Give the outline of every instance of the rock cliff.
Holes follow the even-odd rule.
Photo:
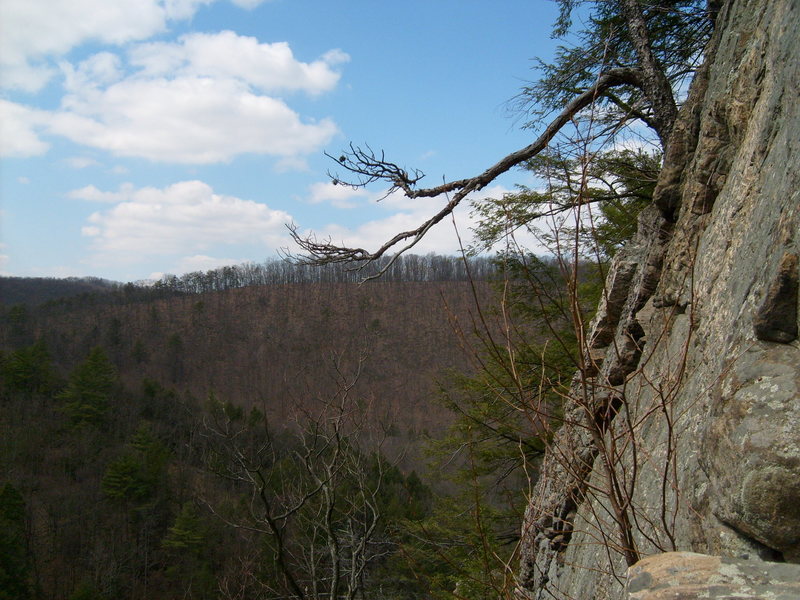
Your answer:
[[[730,0],[721,7],[705,64],[696,75],[667,151],[653,206],[642,212],[636,237],[615,259],[609,273],[604,298],[589,337],[587,355],[590,366],[575,377],[566,422],[553,439],[527,512],[523,532],[519,594],[527,598],[622,598],[628,567],[641,559],[661,552],[686,551],[742,559],[800,563],[800,343],[798,339],[798,260],[800,236],[800,0]]]

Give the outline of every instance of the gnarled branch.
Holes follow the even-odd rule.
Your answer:
[[[391,183],[387,195],[398,189],[410,194],[418,181],[424,177],[424,173],[415,169],[412,174],[395,164],[387,161],[382,150],[379,155],[368,145],[361,147],[349,143],[349,151],[344,151],[338,158],[326,152],[327,156],[344,168],[349,173],[346,179],[342,177],[337,173],[327,173],[334,185],[344,185],[355,189],[364,187],[376,181],[383,181]]]
[[[350,145],[351,151],[334,160],[357,177],[353,182],[343,182],[337,177],[333,179],[335,183],[359,187],[381,180],[389,183],[392,191],[400,188],[409,198],[430,197],[452,194],[445,205],[435,214],[414,229],[398,233],[373,252],[364,249],[334,245],[330,239],[321,241],[313,235],[302,236],[294,225],[289,226],[291,237],[302,250],[302,255],[290,257],[302,265],[321,265],[333,263],[360,262],[364,265],[375,261],[391,251],[399,255],[416,245],[430,229],[452,213],[455,208],[471,193],[481,190],[507,171],[542,152],[561,129],[580,111],[585,108],[611,88],[622,85],[643,86],[643,75],[638,68],[616,68],[601,74],[597,79],[595,85],[576,96],[550,123],[538,138],[531,144],[506,156],[477,176],[450,182],[431,188],[415,189],[415,185],[424,175],[416,170],[413,176],[397,165],[386,161],[382,152],[379,158],[368,146],[366,150]]]

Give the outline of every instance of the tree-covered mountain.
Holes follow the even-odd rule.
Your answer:
[[[117,283],[102,279],[90,277],[80,278],[64,278],[0,277],[0,303],[6,305],[14,305],[18,304],[35,305],[59,299],[91,294],[103,294],[111,292],[119,287]]]
[[[189,278],[165,278],[160,285],[105,287],[36,304],[32,299],[48,297],[52,281],[30,282],[28,297],[32,303],[2,306],[0,475],[7,550],[1,572],[25,584],[14,598],[169,598],[185,594],[198,598],[219,597],[222,584],[251,590],[269,580],[276,594],[308,581],[308,572],[329,572],[328,558],[308,565],[302,551],[333,542],[350,552],[338,566],[343,590],[359,560],[361,583],[379,578],[384,589],[401,598],[424,589],[407,567],[393,566],[402,543],[397,525],[404,519],[424,519],[431,509],[431,483],[442,489],[441,475],[426,476],[425,439],[442,435],[454,418],[439,397],[439,386],[455,372],[466,376],[475,369],[463,345],[482,319],[500,330],[494,316],[480,314],[495,290],[489,280],[456,280],[453,260],[428,259],[405,261],[393,277],[365,283],[330,281],[228,285],[218,291],[187,292]],[[246,478],[261,472],[265,483],[255,498],[269,498],[252,512],[243,504],[255,488]],[[369,527],[369,515],[374,525],[354,539],[370,539],[368,548],[348,547],[341,529]],[[242,569],[248,560],[277,570],[271,574],[247,575]],[[322,528],[314,515],[328,507],[332,521]],[[284,563],[269,560],[282,552]]]
[[[152,286],[131,285],[103,288],[101,293],[62,297],[39,305],[5,305],[2,317],[5,323],[0,341],[7,350],[39,342],[45,344],[57,369],[66,374],[95,347],[104,347],[126,385],[136,386],[146,377],[202,399],[213,393],[227,400],[249,407],[257,405],[270,413],[285,415],[294,397],[317,393],[327,383],[318,375],[329,367],[334,356],[351,363],[363,355],[365,359],[360,385],[364,393],[378,398],[380,409],[399,415],[405,426],[420,429],[441,421],[420,403],[427,400],[434,375],[448,369],[465,369],[469,362],[457,345],[454,325],[471,329],[477,302],[486,298],[490,288],[486,281],[469,282],[462,262],[448,257],[403,257],[388,277],[361,285],[350,280],[359,275],[343,269],[314,277],[284,264],[246,265],[177,277],[167,276]],[[488,260],[470,261],[475,274],[485,279],[490,271]],[[31,281],[29,298],[48,297]],[[50,279],[37,282],[47,290],[53,289]]]

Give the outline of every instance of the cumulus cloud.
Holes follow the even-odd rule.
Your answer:
[[[72,168],[77,169],[83,169],[91,166],[95,166],[99,164],[98,161],[92,158],[83,156],[73,156],[65,159],[65,163]]]
[[[369,199],[375,196],[363,188],[355,189],[351,187],[343,185],[335,185],[331,182],[318,182],[313,184],[309,188],[309,192],[308,201],[313,204],[328,203],[338,208],[354,208],[359,205],[358,199]]]
[[[202,5],[212,4],[215,0],[3,0],[0,4],[0,67],[3,71],[2,86],[34,93],[39,90],[58,72],[51,60],[87,42],[96,42],[113,45],[120,45],[149,38],[167,30],[170,21],[190,19]],[[231,0],[233,4],[246,9],[253,9],[264,0]]]
[[[199,255],[218,245],[251,244],[271,249],[279,247],[285,237],[285,224],[291,221],[291,215],[253,201],[217,194],[204,182],[195,180],[180,182],[164,188],[121,186],[117,192],[104,192],[91,185],[71,192],[70,197],[93,201],[105,201],[116,202],[112,208],[94,213],[88,218],[88,223],[82,230],[83,235],[91,238],[96,262],[137,262],[153,256],[176,255],[186,256]]]
[[[108,151],[117,156],[143,158],[158,162],[200,164],[225,162],[244,152],[276,156],[282,169],[305,168],[303,157],[325,145],[339,132],[332,119],[304,119],[283,100],[273,96],[278,91],[302,91],[314,96],[334,88],[341,75],[334,67],[348,58],[337,49],[308,64],[295,59],[287,43],[264,44],[251,37],[244,37],[228,31],[215,34],[190,34],[173,43],[142,44],[131,52],[134,71],[115,53],[104,51],[93,55],[76,65],[61,61],[65,93],[58,111],[42,111],[0,99],[4,156],[32,156],[44,154],[50,146],[41,136],[54,133],[86,146]]]
[[[329,239],[336,244],[375,250],[398,233],[415,229],[448,203],[445,197],[408,199],[400,191],[387,195],[383,194],[372,194],[372,199],[383,198],[380,205],[389,215],[363,223],[356,227],[346,227],[336,224],[331,224],[314,233],[318,239]],[[501,186],[492,186],[472,195],[454,210],[454,218],[448,217],[433,227],[411,251],[420,254],[431,252],[442,254],[454,254],[460,252],[459,236],[465,248],[472,242],[472,229],[476,224],[475,216],[471,214],[469,201],[484,198],[499,198],[511,191]],[[322,197],[327,190],[324,184],[317,184]],[[534,241],[525,239],[530,243]]]
[[[105,51],[94,54],[81,62],[76,67],[65,61],[60,62],[60,67],[64,76],[64,89],[77,95],[91,93],[106,84],[114,83],[123,77],[123,69],[121,57],[113,53]]]
[[[141,69],[141,74],[153,77],[171,76],[180,77],[203,77],[235,79],[263,92],[290,91],[303,91],[315,95],[333,89],[340,79],[340,74],[334,67],[349,60],[349,55],[337,49],[331,50],[318,59],[310,63],[298,62],[287,42],[261,43],[254,37],[241,36],[231,31],[223,31],[215,34],[195,33],[184,35],[176,43],[162,42],[138,45],[131,53],[131,63]]]
[[[109,151],[118,156],[146,158],[155,161],[194,164],[205,164],[227,161],[239,154],[251,152],[281,157],[307,154],[328,143],[339,130],[330,118],[307,123],[281,100],[252,93],[236,81],[199,77],[143,79],[133,77],[122,80],[103,89],[87,87],[64,98],[62,110],[53,114],[49,124],[50,131],[78,143]]]
[[[155,0],[51,0],[4,0],[0,5],[0,65],[4,70],[3,86],[36,92],[43,87],[56,71],[48,61],[50,57],[61,55],[86,41],[97,41],[109,44],[118,44],[147,38],[165,29],[167,18],[184,18],[191,16],[199,2],[195,0],[161,1]]]
[[[102,191],[93,185],[88,185],[82,188],[70,191],[67,195],[69,198],[93,202],[114,203],[122,202],[130,199],[136,191],[132,183],[123,183],[117,192],[110,192]]]
[[[25,157],[38,156],[47,152],[50,145],[41,139],[40,133],[49,121],[50,116],[47,112],[31,108],[2,99],[0,99],[0,157]]]
[[[174,274],[181,274],[189,272],[204,271],[212,270],[221,267],[239,264],[247,262],[245,259],[229,258],[218,258],[200,254],[180,258],[169,271]]]

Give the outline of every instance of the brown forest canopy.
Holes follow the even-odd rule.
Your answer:
[[[19,304],[35,305],[64,298],[92,295],[109,295],[109,299],[117,298],[124,300],[153,299],[174,293],[203,293],[251,286],[294,283],[358,283],[383,269],[390,261],[386,258],[379,262],[367,265],[329,265],[318,268],[293,263],[286,260],[268,260],[262,263],[246,263],[187,273],[179,276],[168,274],[154,282],[121,283],[95,277],[45,278],[13,277],[0,277],[0,304],[10,305]],[[466,258],[433,254],[400,256],[391,264],[382,277],[383,281],[448,281],[485,280],[495,272],[493,259],[483,256]]]

